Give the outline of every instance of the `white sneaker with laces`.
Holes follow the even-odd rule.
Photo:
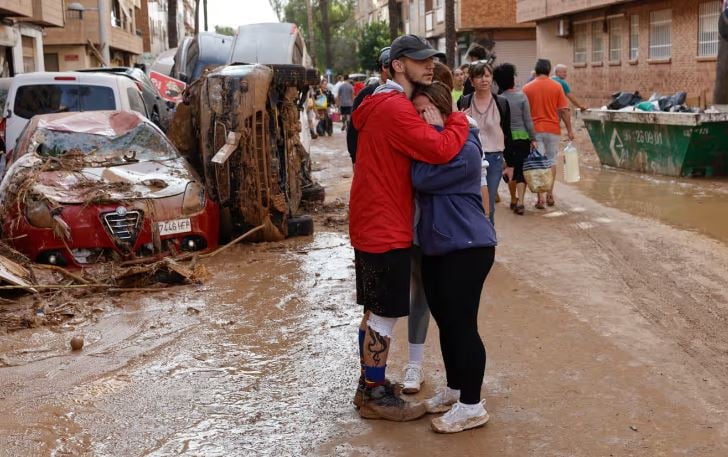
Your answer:
[[[459,401],[460,394],[460,390],[454,389],[444,386],[436,391],[435,395],[424,402],[428,413],[434,414],[437,413],[442,413],[448,411],[452,405]]]
[[[484,400],[479,403],[474,405],[467,405],[459,402],[455,403],[449,411],[442,416],[434,419],[431,422],[432,429],[436,432],[441,433],[456,433],[485,425],[489,419],[489,415],[484,406]]]
[[[421,385],[424,381],[423,368],[419,365],[410,363],[405,366],[403,380],[402,385],[403,383],[402,393],[407,394],[412,394],[420,392]]]

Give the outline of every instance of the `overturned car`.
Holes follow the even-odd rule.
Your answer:
[[[153,123],[137,113],[128,111],[100,111],[65,113],[34,116],[20,137],[0,187],[3,237],[33,261],[63,266],[80,267],[98,262],[149,259],[186,251],[202,251],[218,246],[219,208],[208,196],[196,172]]]
[[[207,190],[221,208],[221,234],[225,239],[257,226],[264,226],[259,239],[274,241],[290,236],[310,234],[314,228],[311,218],[300,214],[301,201],[306,200],[323,201],[323,189],[312,180],[309,154],[301,141],[301,116],[302,96],[309,86],[319,81],[318,71],[300,64],[242,62],[219,67],[207,73],[188,86],[184,103],[179,106],[169,134],[170,139],[204,177]],[[302,40],[294,27],[292,53],[306,53]],[[241,27],[235,43],[253,37]],[[266,40],[258,30],[253,41]],[[307,59],[300,56],[289,60],[302,63]]]

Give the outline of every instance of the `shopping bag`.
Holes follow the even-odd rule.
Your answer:
[[[315,99],[315,108],[318,110],[327,109],[328,107],[328,99],[325,94],[320,94],[322,95],[318,95]]]
[[[340,122],[341,118],[340,112],[335,108],[331,110],[330,117],[333,122]]]
[[[537,193],[550,191],[553,183],[553,176],[551,169],[553,162],[536,149],[532,149],[528,156],[524,161],[523,169],[525,179],[531,192]]]

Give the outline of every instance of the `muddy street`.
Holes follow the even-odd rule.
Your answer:
[[[509,212],[507,192],[503,185],[495,217],[499,240],[495,264],[482,296],[479,325],[489,355],[483,392],[492,419],[485,427],[450,436],[431,433],[428,417],[406,424],[361,420],[351,403],[358,374],[356,342],[360,310],[355,303],[353,257],[347,234],[346,212],[352,171],[342,132],[312,141],[313,174],[327,190],[326,203],[315,209],[316,235],[275,243],[241,244],[203,262],[212,275],[200,286],[178,286],[158,292],[103,295],[91,302],[92,312],[55,326],[0,333],[0,456],[50,455],[153,456],[309,455],[316,456],[418,455],[587,456],[728,456],[728,334],[728,231],[728,182],[663,178],[600,168],[583,128],[578,143],[582,156],[582,182],[577,185],[556,184],[557,206],[539,212],[530,200],[524,217]],[[436,327],[433,321],[427,338],[424,389],[414,398],[423,399],[445,382]],[[406,324],[398,323],[387,375],[398,380],[406,359]],[[68,343],[74,335],[84,335],[84,349],[72,353]]]

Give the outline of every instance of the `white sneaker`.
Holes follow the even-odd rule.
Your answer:
[[[423,370],[420,365],[410,363],[405,366],[403,380],[402,385],[403,383],[402,393],[407,394],[412,394],[420,392],[421,385],[424,381]]]
[[[434,414],[437,413],[442,413],[448,411],[452,405],[459,401],[460,390],[452,389],[446,386],[437,390],[434,396],[425,401],[425,405],[428,413]]]
[[[485,425],[489,419],[489,415],[484,406],[484,400],[479,403],[474,405],[466,405],[459,402],[455,403],[449,411],[442,416],[434,419],[431,422],[432,429],[436,432],[441,433],[455,433]]]

